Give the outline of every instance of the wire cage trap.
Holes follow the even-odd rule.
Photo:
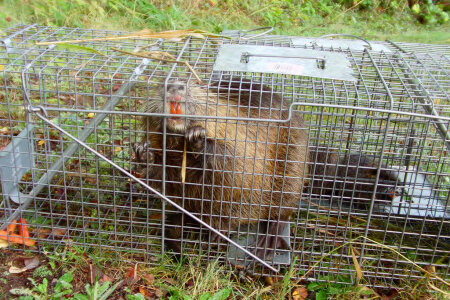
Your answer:
[[[181,40],[111,39],[127,33],[27,25],[18,25],[2,31],[0,53],[1,80],[0,99],[1,144],[0,163],[2,194],[0,213],[3,229],[15,219],[24,218],[30,223],[31,238],[37,242],[34,249],[39,252],[47,245],[62,247],[68,244],[110,253],[118,258],[155,264],[159,255],[169,251],[206,260],[216,258],[256,274],[272,274],[274,269],[294,267],[298,275],[314,280],[354,283],[353,254],[358,259],[367,281],[374,286],[390,286],[425,276],[411,261],[423,268],[433,265],[440,277],[449,279],[449,200],[450,174],[448,152],[450,144],[449,68],[448,47],[438,47],[434,53],[413,52],[417,48],[383,42],[369,42],[379,46],[369,49],[339,40],[339,47],[311,44],[301,38],[265,36],[245,39],[241,36],[196,38],[188,37]],[[174,57],[168,61],[139,57],[129,53],[144,51]],[[79,47],[55,44],[39,45],[35,42],[83,40]],[[144,186],[148,185],[167,198],[163,200]],[[20,247],[10,241],[10,248]]]

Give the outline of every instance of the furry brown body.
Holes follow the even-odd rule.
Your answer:
[[[323,149],[314,149],[310,154],[310,172],[312,179],[307,193],[311,193],[313,197],[319,197],[331,200],[331,198],[340,201],[351,202],[353,206],[367,209],[370,205],[374,190],[378,167],[379,163],[379,159],[370,156],[353,153],[341,156],[334,152],[330,152]],[[382,163],[377,186],[375,193],[375,200],[389,202],[393,199],[395,193],[395,184],[397,180],[394,172],[388,170],[388,167]]]
[[[235,229],[237,225],[257,222],[261,220],[287,221],[296,208],[301,197],[303,182],[307,175],[307,133],[301,115],[294,112],[290,121],[281,123],[254,121],[184,119],[175,117],[167,120],[167,135],[165,157],[166,195],[184,206],[189,211],[200,215],[202,219],[223,232]],[[176,103],[149,102],[146,111],[156,113],[162,113],[166,104],[166,111],[175,111],[174,107],[180,104],[184,114],[279,120],[288,119],[289,105],[277,94],[262,86],[245,82],[227,83],[209,89],[208,95],[206,89],[194,87],[184,91],[171,84],[168,88],[167,98],[181,100]],[[163,120],[159,117],[146,117],[143,123],[148,136],[153,162],[146,172],[154,187],[161,188],[163,154]],[[186,178],[184,186],[181,182],[181,168],[185,140],[187,149]],[[269,233],[278,234],[282,227],[278,224],[274,230],[269,225]],[[145,162],[145,151],[138,154]]]

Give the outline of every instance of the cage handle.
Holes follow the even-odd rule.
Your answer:
[[[256,54],[247,52],[243,52],[241,58],[240,62],[243,63],[249,63],[249,62],[250,57],[265,57],[286,58],[290,58],[303,59],[316,60],[317,66],[320,69],[325,69],[325,67],[326,59],[321,57],[315,57],[295,56],[284,56],[278,55],[260,54]]]
[[[373,50],[371,43],[365,39],[361,37],[357,36],[356,35],[339,33],[340,34],[329,34],[321,36],[315,39],[310,43],[313,44],[317,45],[317,43],[316,43],[318,39],[332,37],[339,36],[352,37],[360,40],[366,43],[367,43],[367,48],[369,48],[369,50]]]

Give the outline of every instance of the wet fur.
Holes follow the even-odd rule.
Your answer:
[[[294,113],[290,122],[280,123],[255,122],[214,120],[197,120],[193,119],[186,121],[184,132],[175,128],[167,129],[166,152],[166,195],[179,203],[184,199],[184,207],[191,212],[201,215],[203,220],[225,233],[239,224],[251,223],[260,220],[278,220],[287,221],[298,205],[302,191],[303,180],[308,174],[306,162],[308,158],[307,145],[308,136],[301,115]],[[227,82],[209,89],[194,87],[188,89],[187,101],[184,105],[182,112],[191,115],[198,115],[259,118],[266,119],[287,119],[289,107],[278,94],[274,93],[266,87],[255,84]],[[143,120],[144,130],[150,134],[144,140],[150,140],[154,157],[153,166],[145,171],[155,187],[161,188],[162,169],[162,117],[148,117]],[[183,148],[186,134],[194,130],[204,129],[205,136],[187,140],[187,169],[184,190],[181,182],[181,169]],[[147,104],[146,111],[159,113],[164,110],[163,102],[153,101]]]

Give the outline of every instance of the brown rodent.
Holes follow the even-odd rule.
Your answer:
[[[167,102],[159,101],[148,101],[145,111],[155,113],[170,112],[175,116],[167,119],[165,153],[165,193],[175,201],[182,203],[187,210],[197,214],[206,222],[225,233],[236,228],[240,224],[254,223],[264,219],[268,221],[268,235],[259,239],[258,248],[282,248],[290,247],[281,239],[277,239],[273,236],[280,234],[292,214],[295,210],[301,197],[303,183],[308,174],[307,161],[309,157],[307,147],[308,135],[300,113],[293,113],[290,121],[279,123],[274,122],[179,118],[177,114],[204,116],[220,116],[277,120],[288,119],[289,103],[284,102],[281,96],[265,86],[245,81],[231,82],[222,82],[208,89],[201,87],[187,87],[185,83],[176,81],[167,85]],[[144,131],[149,133],[136,148],[137,161],[152,163],[145,172],[154,187],[161,188],[163,153],[163,119],[157,115],[143,118]],[[181,167],[185,140],[187,149],[185,185],[181,183]],[[261,257],[273,251],[258,251],[257,255]]]
[[[165,194],[193,213],[223,232],[236,229],[237,225],[257,222],[261,220],[268,220],[268,238],[261,238],[257,245],[263,248],[265,242],[268,248],[289,247],[280,239],[271,239],[270,235],[280,234],[289,218],[298,206],[303,188],[315,197],[334,198],[351,201],[356,206],[370,204],[377,172],[378,160],[364,155],[352,154],[340,157],[335,153],[316,148],[308,154],[308,134],[300,113],[293,113],[290,122],[277,123],[207,119],[180,118],[175,115],[233,117],[280,120],[288,118],[289,105],[282,97],[265,86],[244,81],[234,82],[226,81],[206,89],[202,87],[187,87],[185,83],[176,81],[167,85],[167,102],[163,101],[164,93],[160,90],[159,101],[148,101],[144,111],[155,113],[171,113],[175,116],[166,120],[165,169]],[[143,172],[155,188],[162,188],[163,134],[163,119],[157,115],[142,119],[143,130],[148,134],[136,148],[136,160],[146,164],[147,169]],[[392,200],[392,189],[382,183],[395,181],[394,175],[382,169],[375,197],[380,200]],[[186,180],[184,186],[181,182],[181,169],[185,140],[187,149],[186,164]],[[167,234],[173,240],[179,239],[180,233],[177,227]],[[265,252],[257,251],[258,256],[263,256]]]
[[[346,154],[340,156],[336,152],[330,151],[324,148],[315,148],[310,151],[310,173],[311,179],[310,183],[307,187],[313,198],[320,198],[328,200],[338,201],[338,205],[345,201],[353,207],[364,209],[369,208],[374,191],[375,184],[379,162],[378,158],[372,156],[355,153]],[[378,183],[375,193],[375,198],[377,202],[386,202],[383,204],[387,204],[392,200],[395,195],[395,184],[397,180],[395,173],[388,168],[384,163],[381,163]]]

